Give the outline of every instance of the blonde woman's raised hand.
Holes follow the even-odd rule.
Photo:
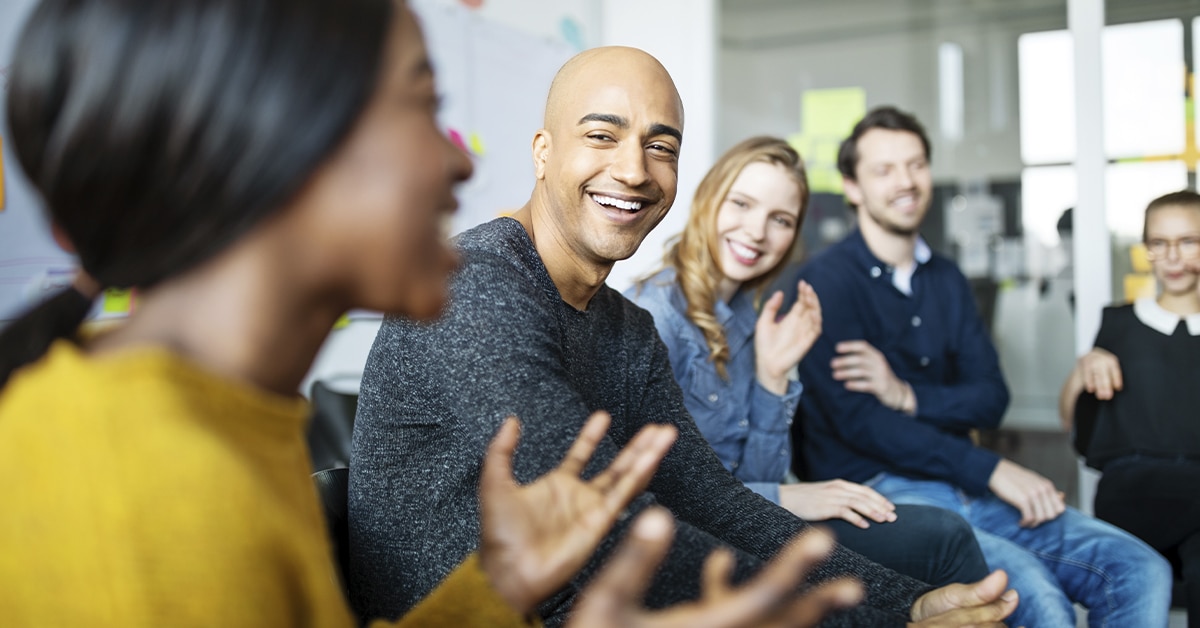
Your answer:
[[[489,446],[480,478],[481,531],[480,562],[493,587],[515,610],[523,614],[532,613],[540,602],[563,587],[583,567],[630,501],[643,491],[677,436],[675,428],[667,425],[647,425],[633,438],[607,468],[587,481],[580,476],[608,429],[611,418],[603,411],[592,414],[560,465],[528,485],[520,486],[513,477],[512,460],[519,439],[520,427],[515,417],[507,419]]]
[[[822,331],[822,312],[817,293],[805,280],[798,283],[796,301],[788,312],[780,316],[779,312],[783,302],[783,293],[777,291],[764,303],[755,327],[756,374],[759,381],[766,389],[777,394],[786,393],[788,373],[802,360]]]
[[[673,530],[671,516],[662,508],[652,508],[637,518],[631,531],[604,568],[583,593],[572,613],[571,628],[698,628],[801,627],[816,626],[829,612],[856,605],[862,598],[862,586],[850,579],[837,580],[797,594],[804,575],[825,558],[834,546],[832,539],[821,531],[811,530],[800,536],[782,551],[751,580],[740,587],[731,586],[729,580],[734,558],[727,550],[719,550],[710,555],[704,566],[702,595],[699,600],[656,611],[645,610],[642,601],[657,567],[669,549]]]

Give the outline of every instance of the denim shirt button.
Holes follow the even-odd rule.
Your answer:
[[[710,393],[707,399],[711,402],[717,402],[719,398],[718,394],[714,393]]]
[[[739,421],[738,425],[741,427],[747,427],[748,425],[748,420],[744,419],[743,419]]]
[[[735,470],[738,468],[739,464],[737,461],[731,463],[731,469]]]

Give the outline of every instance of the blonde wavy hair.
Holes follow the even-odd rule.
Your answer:
[[[730,356],[725,332],[715,315],[716,290],[724,274],[719,261],[719,239],[716,233],[717,216],[734,182],[746,166],[752,163],[763,162],[781,166],[793,177],[799,188],[800,204],[795,236],[787,252],[774,267],[764,274],[742,285],[757,291],[756,300],[761,298],[763,289],[774,279],[790,259],[795,248],[809,199],[809,189],[804,163],[799,154],[782,138],[759,136],[744,140],[722,155],[701,181],[696,191],[684,231],[671,241],[664,256],[664,266],[675,268],[677,281],[687,302],[686,317],[702,331],[709,349],[709,358],[722,378],[727,378],[726,365]]]

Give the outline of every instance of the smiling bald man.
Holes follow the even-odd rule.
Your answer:
[[[591,411],[608,410],[614,419],[585,476],[603,468],[645,423],[675,424],[679,437],[648,488],[629,508],[634,513],[658,502],[679,520],[674,545],[648,593],[647,604],[655,608],[699,597],[702,562],[717,546],[733,548],[736,580],[744,579],[808,524],[745,488],[725,470],[690,418],[650,315],[604,284],[614,262],[630,257],[675,201],[684,117],[679,95],[668,73],[653,57],[631,48],[600,48],[581,53],[561,69],[550,90],[543,127],[531,146],[537,177],[530,201],[511,218],[500,218],[463,233],[457,241],[463,264],[453,281],[451,302],[442,320],[429,326],[389,318],[380,330],[366,366],[355,427],[350,489],[351,597],[361,616],[399,616],[423,597],[476,547],[479,537],[478,479],[486,445],[506,416],[517,415],[524,425],[513,473],[524,484],[551,470],[567,451]],[[810,578],[816,582],[848,574],[863,580],[867,594],[863,606],[831,616],[827,625],[894,625],[969,603],[936,593],[917,599],[930,588],[841,548]],[[621,522],[575,581],[539,609],[549,625],[561,622],[574,597],[626,529]],[[998,620],[1013,603],[994,603],[986,609]],[[1003,590],[1002,582],[986,601],[994,601]]]

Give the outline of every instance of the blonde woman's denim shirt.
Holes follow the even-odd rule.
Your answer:
[[[722,378],[709,358],[709,350],[701,330],[685,317],[686,303],[673,268],[667,268],[625,291],[626,296],[651,313],[661,338],[667,346],[674,375],[683,392],[686,406],[700,430],[726,468],[748,488],[777,504],[779,500],[779,487],[791,465],[790,428],[802,390],[800,382],[789,379],[787,391],[781,396],[767,390],[757,381],[753,335],[758,315],[752,291],[738,291],[728,304],[719,300],[714,307],[717,320],[724,328],[730,352],[726,366],[727,378]]]

